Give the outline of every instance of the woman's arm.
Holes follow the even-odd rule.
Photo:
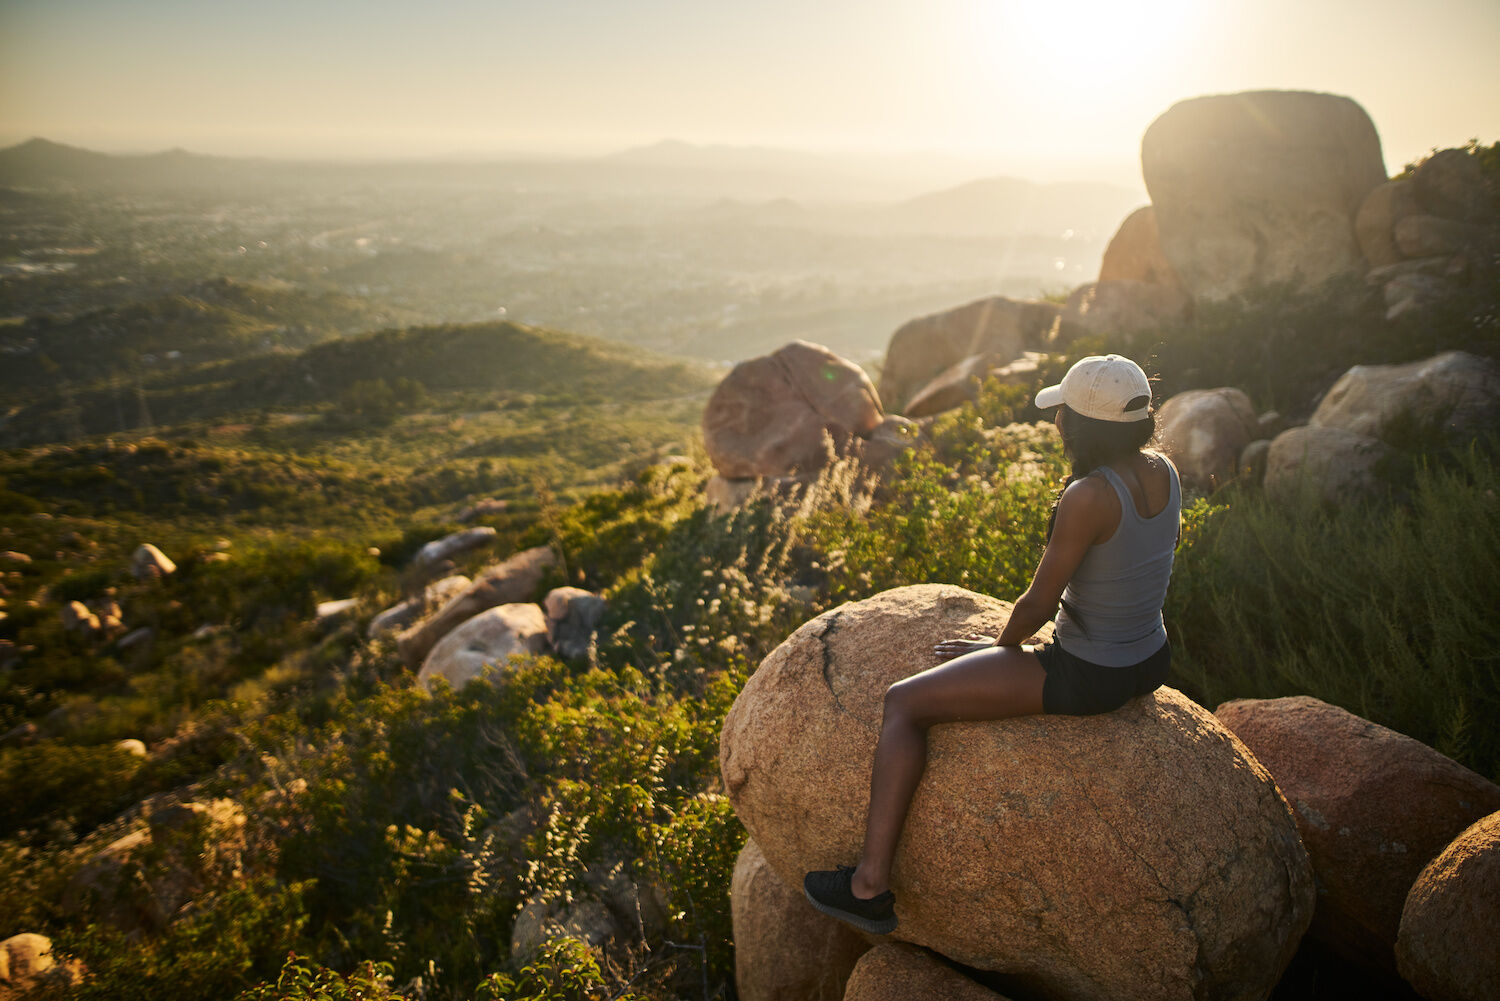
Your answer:
[[[1106,481],[1096,477],[1084,477],[1069,485],[1060,501],[1052,534],[1029,588],[1015,603],[1011,616],[995,642],[995,646],[1018,646],[1037,632],[1055,614],[1066,586],[1092,545],[1111,534],[1117,526],[1121,515],[1118,498]]]

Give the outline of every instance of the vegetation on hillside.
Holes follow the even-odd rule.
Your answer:
[[[4,562],[0,720],[0,909],[19,930],[44,932],[91,971],[72,996],[90,998],[695,998],[730,997],[734,966],[728,878],[744,835],[720,787],[716,750],[723,717],[749,671],[797,625],[833,605],[906,583],[945,581],[1010,598],[1024,588],[1042,549],[1047,507],[1066,468],[1053,434],[1031,424],[1030,387],[989,388],[977,403],[940,418],[878,486],[841,461],[804,491],[721,515],[701,501],[709,466],[691,443],[706,381],[694,371],[510,324],[391,332],[223,367],[225,407],[258,416],[228,430],[204,420],[155,435],[81,441],[0,454],[0,548],[29,555]],[[1188,509],[1167,613],[1176,648],[1173,683],[1209,707],[1228,698],[1312,694],[1419,738],[1491,778],[1500,778],[1496,566],[1494,438],[1454,447],[1413,434],[1400,491],[1330,511],[1310,499],[1288,512],[1236,484]],[[610,606],[593,651],[583,660],[521,659],[460,690],[420,691],[389,638],[366,638],[367,619],[411,587],[407,562],[421,543],[457,527],[460,506],[496,494],[511,502],[478,520],[497,529],[494,546],[459,561],[470,572],[522,546],[551,545],[563,559],[541,589],[567,582],[604,593]],[[1460,347],[1495,355],[1494,285],[1446,309],[1388,327],[1359,290],[1263,291],[1154,336],[1073,348],[1142,350],[1168,390],[1240,383],[1259,406],[1300,415],[1343,367]],[[191,824],[163,833],[132,879],[100,883],[99,854],[167,801],[242,803],[247,818],[237,866],[217,865],[212,831]],[[639,888],[635,922],[599,951],[563,937],[525,955],[510,948],[520,915],[610,896],[622,878]],[[172,858],[198,859],[194,902],[149,934],[129,936],[111,915],[144,912],[155,869]],[[151,626],[151,642],[131,649],[64,629],[58,607],[68,600],[118,602],[128,627]],[[137,581],[123,570],[136,542],[157,541],[180,565],[168,579]],[[352,596],[362,601],[353,620],[318,624],[317,602]],[[122,737],[147,741],[146,758],[115,747]],[[349,399],[380,400],[379,381],[398,403],[355,407]],[[1055,356],[1037,378],[1054,380],[1070,358]],[[1354,311],[1366,334],[1331,322]]]

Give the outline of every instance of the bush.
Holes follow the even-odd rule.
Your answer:
[[[1189,513],[1166,612],[1175,645],[1177,681],[1200,702],[1211,707],[1227,699],[1310,694],[1423,741],[1491,779],[1500,779],[1500,625],[1494,611],[1500,601],[1500,473],[1477,449],[1456,469],[1424,469],[1414,479],[1411,506],[1353,506],[1333,512],[1311,505],[1290,512],[1255,494],[1241,493],[1214,507],[1203,504]]]

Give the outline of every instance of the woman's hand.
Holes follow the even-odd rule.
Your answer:
[[[940,661],[947,661],[966,654],[994,647],[994,637],[980,634],[969,634],[962,638],[943,640],[935,645],[934,652]]]

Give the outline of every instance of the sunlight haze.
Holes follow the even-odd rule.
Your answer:
[[[1174,102],[1201,94],[1260,88],[1321,90],[1351,96],[1368,110],[1382,136],[1389,170],[1433,148],[1493,136],[1500,124],[1500,70],[1491,55],[1500,35],[1500,5],[1486,0],[1438,0],[1421,10],[1387,0],[1322,2],[1149,0],[1128,6],[1094,0],[1017,4],[964,0],[726,4],[657,0],[629,4],[591,0],[533,3],[442,0],[421,4],[270,0],[253,6],[166,0],[11,0],[0,7],[0,142],[15,143],[34,135],[109,152],[181,147],[204,153],[290,157],[490,156],[523,153],[599,154],[663,139],[832,151],[963,153],[1027,177],[1089,176],[1137,185],[1136,151],[1146,125]]]

